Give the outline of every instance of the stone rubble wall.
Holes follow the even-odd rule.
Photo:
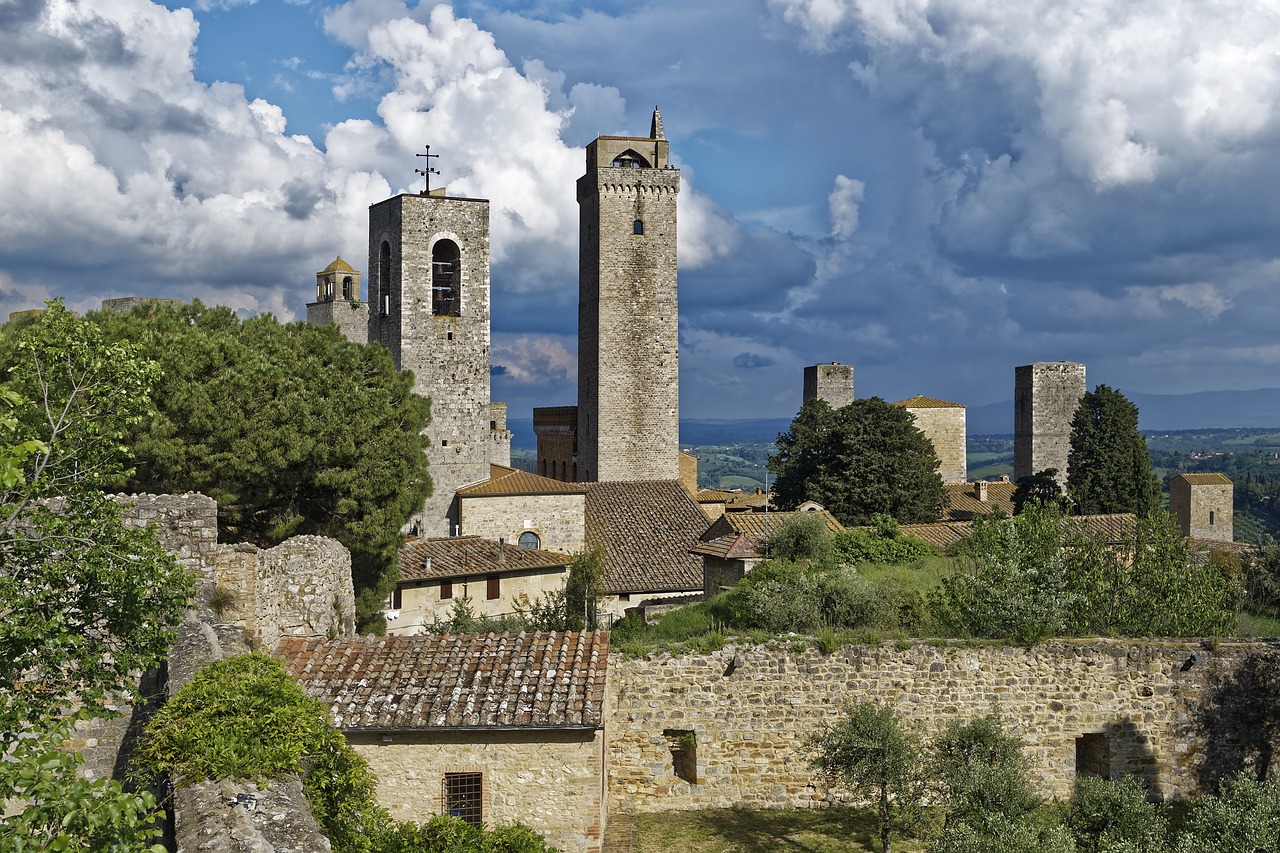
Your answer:
[[[949,407],[933,407],[907,408],[915,419],[915,425],[932,443],[939,462],[938,472],[945,484],[965,484],[967,480],[966,409],[961,406]]]
[[[809,768],[805,738],[836,717],[844,703],[857,700],[887,703],[920,728],[930,732],[951,720],[969,720],[997,709],[1009,730],[1024,739],[1034,784],[1046,797],[1069,798],[1076,776],[1077,738],[1100,734],[1109,748],[1109,776],[1139,775],[1158,796],[1183,798],[1206,788],[1234,769],[1259,766],[1274,751],[1267,708],[1279,699],[1280,649],[1265,642],[1226,643],[1212,652],[1193,642],[1055,641],[1031,648],[916,644],[907,648],[846,646],[826,657],[797,638],[794,650],[781,645],[728,647],[716,653],[629,659],[613,654],[607,691],[610,812],[627,813],[734,806],[799,807],[822,805],[834,799]],[[696,785],[676,777],[670,732],[692,732],[696,743]]]
[[[518,543],[521,532],[532,531],[539,536],[541,550],[572,554],[585,550],[585,493],[574,494],[513,495],[493,496],[467,496],[459,498],[461,534],[478,536],[495,541],[502,539],[511,544]]]
[[[1015,446],[1014,481],[1048,468],[1057,469],[1059,483],[1065,486],[1072,419],[1081,399],[1086,391],[1086,369],[1084,364],[1066,362],[1041,362],[1015,367]]]

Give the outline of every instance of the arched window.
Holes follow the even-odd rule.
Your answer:
[[[616,168],[650,168],[649,164],[645,158],[633,149],[628,149],[615,157],[610,166]]]
[[[460,251],[456,243],[446,238],[436,242],[432,249],[432,278],[431,282],[432,304],[432,314],[438,316],[460,316],[460,310]]]
[[[525,531],[518,537],[518,545],[521,547],[536,549],[540,547],[540,537],[535,533],[531,531]]]
[[[644,222],[640,219],[635,219],[633,225],[633,234],[636,235],[643,236],[644,232]]]
[[[343,280],[342,293],[343,299],[348,300],[353,299],[352,290],[352,285],[353,281],[351,276],[346,276]]]
[[[390,315],[391,265],[391,254],[389,242],[383,240],[380,251],[378,284],[380,296],[380,313],[384,316]]]
[[[325,301],[331,301],[333,298],[333,283],[331,279],[325,278],[325,293],[324,295]]]

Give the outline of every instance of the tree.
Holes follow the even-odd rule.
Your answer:
[[[774,559],[789,561],[807,561],[812,565],[829,565],[833,558],[833,535],[822,515],[816,512],[795,515],[785,519],[770,532],[766,545],[768,555]]]
[[[570,562],[564,593],[565,620],[566,630],[593,630],[597,627],[598,603],[604,592],[605,552],[600,547],[593,547],[575,555]]]
[[[1202,798],[1194,803],[1173,848],[1178,853],[1215,853],[1222,851],[1276,851],[1280,838],[1280,780],[1260,781],[1246,770],[1223,781],[1218,796]]]
[[[811,754],[811,764],[828,783],[844,787],[856,794],[870,794],[875,800],[882,853],[891,853],[892,834],[916,826],[921,819],[927,790],[924,768],[924,748],[919,737],[904,726],[892,708],[868,702],[847,704],[835,722],[824,725],[806,741]]]
[[[1121,392],[1100,384],[1094,391],[1085,393],[1073,417],[1070,440],[1067,489],[1080,514],[1132,513],[1142,517],[1159,508],[1161,489],[1154,475],[1145,439],[1138,431],[1138,409]]]
[[[137,470],[125,483],[129,490],[168,493],[200,491],[219,501],[219,526],[226,539],[271,546],[294,534],[333,536],[351,551],[360,621],[365,628],[378,625],[382,601],[396,583],[395,557],[402,540],[400,530],[430,492],[423,430],[429,419],[429,403],[412,393],[412,375],[396,370],[384,347],[352,344],[332,328],[280,323],[268,314],[242,321],[226,308],[207,308],[197,302],[177,308],[143,306],[126,315],[105,313],[91,315],[110,341],[137,341],[142,353],[158,362],[163,372],[156,386],[156,415],[133,425],[125,440],[137,458]]]
[[[964,823],[987,832],[1000,831],[1036,809],[1040,803],[1029,785],[1021,738],[1004,732],[999,714],[993,713],[968,721],[953,720],[930,742],[931,774],[941,789],[944,798],[946,824]]]
[[[154,529],[125,527],[121,506],[101,490],[127,473],[122,449],[125,433],[151,413],[149,393],[157,371],[130,343],[107,344],[96,327],[69,314],[60,302],[52,302],[39,320],[5,343],[9,354],[2,446],[8,449],[0,483],[0,755],[0,789],[24,803],[21,812],[0,819],[0,850],[71,849],[130,851],[146,849],[156,834],[149,826],[157,804],[149,792],[127,792],[112,780],[88,781],[77,776],[79,757],[60,751],[69,725],[78,719],[109,715],[108,702],[128,697],[132,677],[163,660],[175,638],[177,622],[193,595],[192,577],[158,543]]]
[[[777,438],[777,454],[769,458],[769,469],[778,476],[773,490],[782,505],[792,507],[810,499],[823,505],[846,526],[867,524],[877,512],[889,515],[902,523],[937,521],[946,494],[938,471],[939,462],[931,443],[914,425],[913,415],[905,409],[875,397],[857,400],[834,411],[826,402],[816,398],[806,402],[787,431]]]
[[[1145,787],[1137,777],[1129,776],[1119,781],[1086,777],[1079,778],[1066,817],[1066,825],[1072,832],[1080,853],[1110,853],[1117,850],[1129,853],[1164,853],[1168,848],[1168,822],[1156,805],[1148,801]]]
[[[1057,478],[1058,472],[1057,468],[1049,468],[1019,479],[1012,497],[1014,515],[1021,513],[1024,506],[1029,502],[1052,504],[1065,511],[1069,503]]]

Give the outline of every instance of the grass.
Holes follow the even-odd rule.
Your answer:
[[[1270,616],[1241,610],[1239,632],[1240,636],[1249,637],[1262,637],[1273,638],[1280,637],[1280,620]]]
[[[902,585],[913,592],[924,593],[939,586],[943,578],[951,576],[955,570],[955,561],[948,557],[939,556],[925,558],[914,564],[906,565],[864,564],[858,566],[859,574],[868,581],[875,584],[889,583]]]
[[[854,853],[879,851],[878,828],[871,810],[833,807],[821,809],[721,809],[645,814],[638,817],[638,853],[785,853]],[[894,836],[893,850],[903,853],[921,853],[925,845],[917,839]]]

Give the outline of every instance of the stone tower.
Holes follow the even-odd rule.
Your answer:
[[[1014,481],[1048,468],[1057,468],[1059,484],[1065,486],[1068,473],[1067,468],[1072,418],[1086,390],[1085,365],[1071,362],[1041,363],[1015,367],[1015,448]]]
[[[488,200],[446,197],[442,188],[428,195],[402,194],[370,206],[368,340],[386,346],[398,368],[414,372],[414,392],[431,399],[431,422],[426,431],[433,492],[419,517],[410,520],[422,536],[450,536],[457,522],[453,503],[456,489],[488,478],[490,462],[509,463],[510,439],[503,414],[490,402],[490,289],[489,206]]]
[[[834,362],[804,367],[803,403],[815,398],[825,400],[834,410],[845,406],[854,401],[854,367]]]
[[[339,256],[322,271],[316,274],[316,302],[307,304],[307,323],[313,325],[335,325],[349,341],[362,344],[368,343],[368,304],[361,301],[360,273]]]
[[[660,114],[655,107],[648,138],[602,136],[587,145],[586,172],[576,183],[580,212],[580,260],[578,405],[576,414],[577,476],[584,481],[678,479],[678,343],[676,203],[680,185],[680,172],[671,166]]]
[[[1174,515],[1184,535],[1192,538],[1224,542],[1233,542],[1233,482],[1222,473],[1205,473],[1201,474],[1183,474],[1171,478],[1169,485],[1170,512]]]
[[[907,409],[915,418],[915,425],[932,443],[939,462],[938,472],[945,484],[963,484],[967,482],[967,448],[966,409],[963,405],[921,396],[917,396],[893,404]]]

